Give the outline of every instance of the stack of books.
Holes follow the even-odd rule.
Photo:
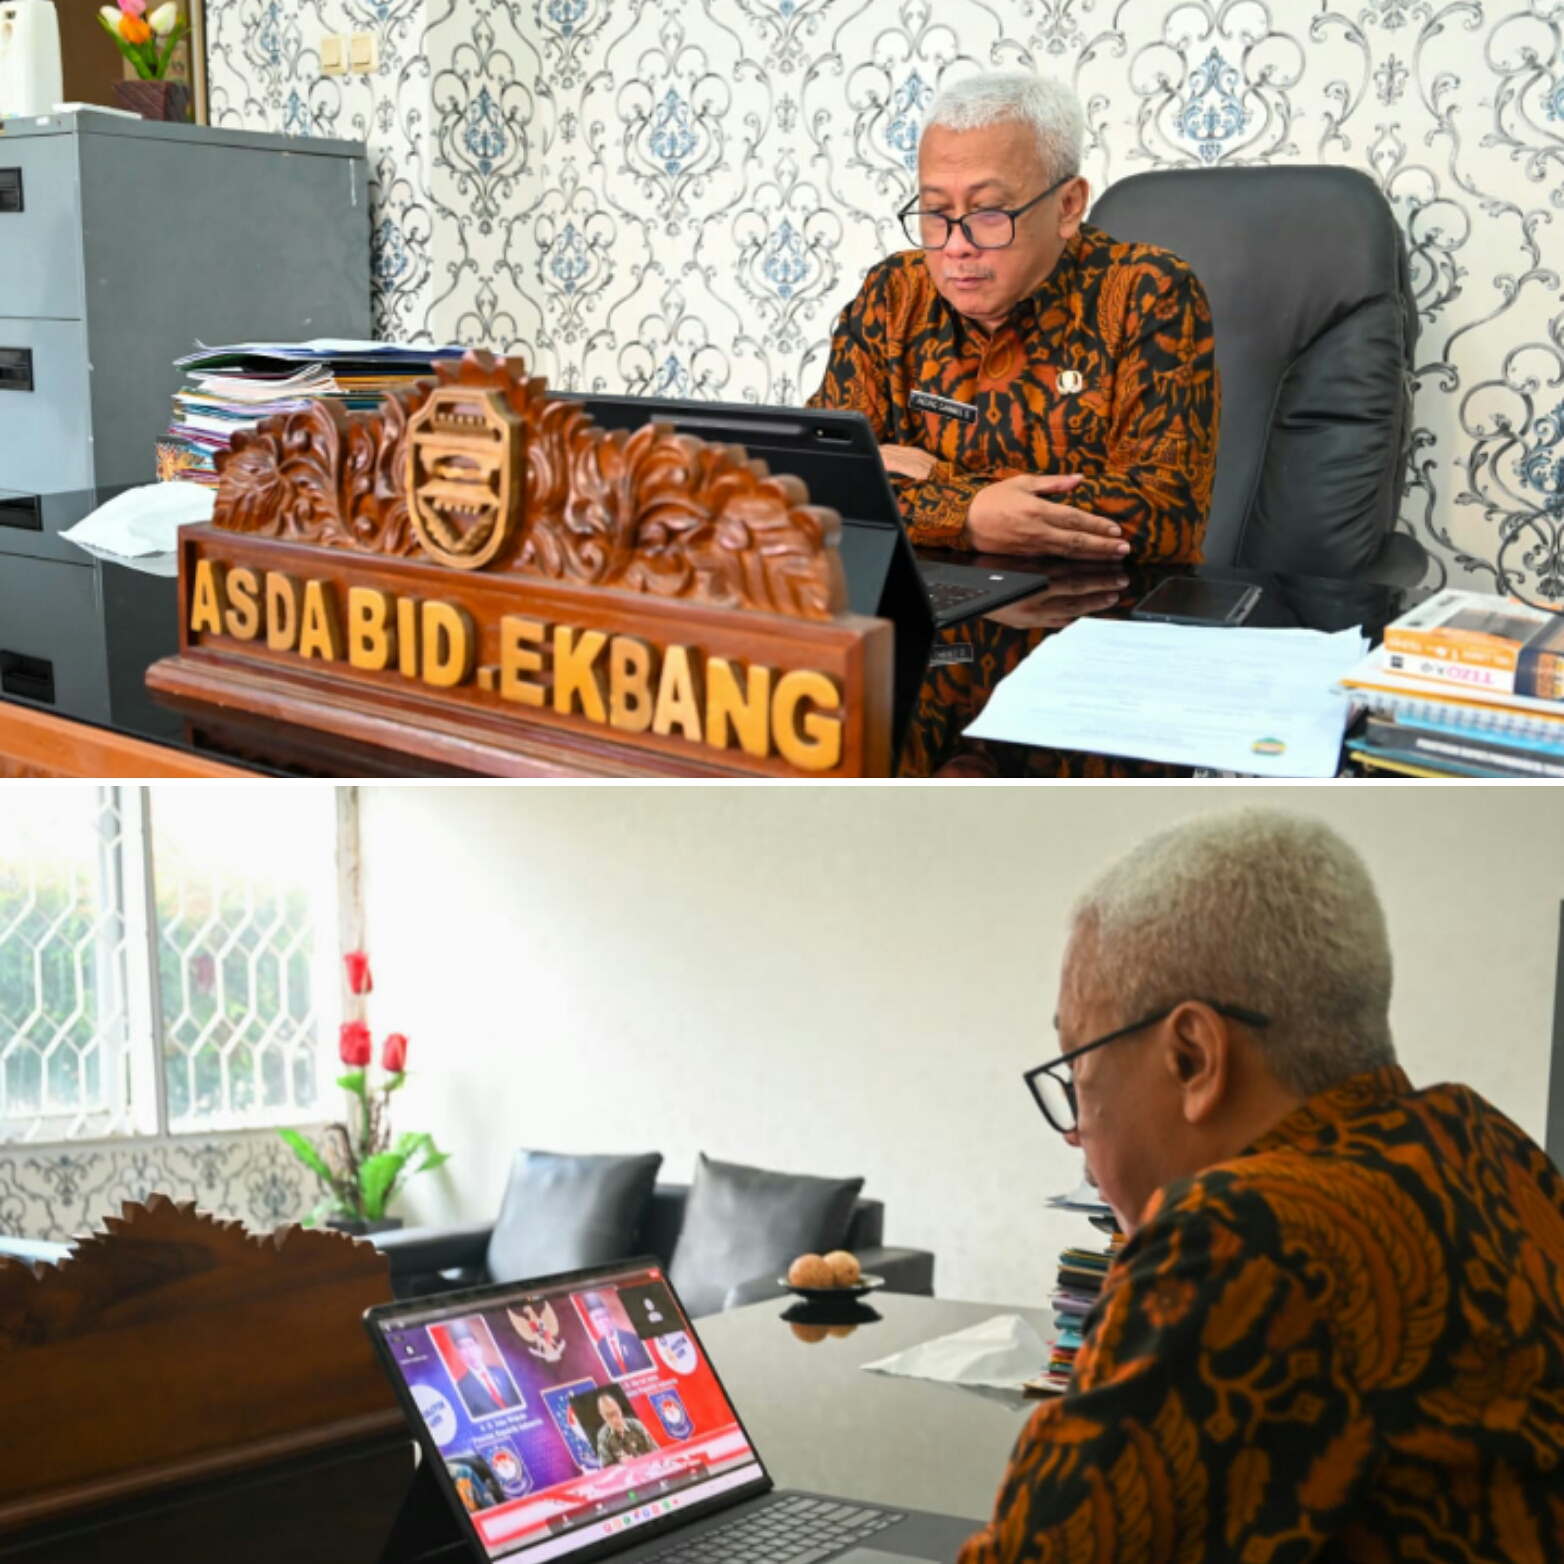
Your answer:
[[[201,349],[175,363],[187,372],[188,385],[175,394],[171,425],[157,444],[157,476],[161,481],[180,480],[210,486],[217,485],[216,456],[229,447],[236,432],[253,428],[265,417],[306,410],[315,400],[334,400],[350,411],[375,409],[385,393],[432,375],[435,361],[462,354],[460,348],[319,339],[297,344],[251,343]]]
[[[1126,1239],[1118,1230],[1111,1211],[1088,1183],[1068,1195],[1049,1200],[1051,1206],[1085,1215],[1092,1224],[1112,1236],[1106,1247],[1068,1247],[1060,1253],[1056,1285],[1050,1300],[1057,1332],[1046,1367],[1026,1388],[1044,1394],[1063,1394],[1070,1386],[1077,1356],[1083,1343],[1085,1321],[1101,1295],[1110,1266]]]
[[[1349,756],[1366,772],[1435,777],[1564,777],[1564,616],[1492,595],[1447,589],[1391,623],[1381,644],[1341,680],[1353,702],[1368,713],[1361,729],[1348,739]]]

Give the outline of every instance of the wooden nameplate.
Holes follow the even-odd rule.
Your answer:
[[[810,504],[798,479],[773,475],[738,448],[712,445],[659,424],[608,434],[574,403],[550,398],[520,363],[476,352],[387,397],[375,414],[349,415],[333,402],[265,420],[219,457],[220,489],[212,524],[180,530],[181,652],[150,669],[147,683],[164,699],[215,724],[240,715],[324,733],[431,765],[507,775],[883,776],[890,767],[893,626],[847,613],[836,513]]]
[[[389,1262],[366,1242],[289,1225],[264,1238],[156,1194],[143,1205],[129,1203],[60,1264],[36,1267],[0,1259],[0,1376],[10,1417],[6,1459],[0,1462],[0,1536],[137,1496],[159,1494],[380,1436],[405,1436],[405,1423],[360,1322],[363,1309],[391,1298]]]

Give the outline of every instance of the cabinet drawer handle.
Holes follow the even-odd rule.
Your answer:
[[[34,388],[32,349],[0,347],[0,391],[16,391],[31,392]]]
[[[22,698],[49,705],[55,705],[55,688],[52,661],[0,649],[0,691],[7,695]]]
[[[18,214],[24,210],[23,196],[22,171],[18,166],[9,168],[0,168],[0,214]]]
[[[37,532],[43,531],[41,497],[37,495],[19,494],[0,494],[0,527]]]

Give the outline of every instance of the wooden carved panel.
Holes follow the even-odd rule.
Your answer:
[[[368,1242],[287,1226],[264,1238],[158,1195],[130,1205],[55,1266],[0,1260],[0,1371],[12,1435],[31,1430],[33,1437],[10,1439],[0,1469],[0,1532],[115,1498],[242,1469],[399,1428],[401,1416],[359,1321],[364,1309],[390,1297],[389,1264]]]
[[[810,503],[798,479],[773,475],[737,447],[712,445],[655,423],[628,434],[601,430],[578,405],[548,398],[544,384],[517,362],[474,350],[458,363],[440,363],[436,379],[390,394],[376,414],[350,416],[334,403],[317,403],[305,412],[268,418],[217,458],[222,480],[213,525],[222,529],[395,557],[430,557],[472,568],[481,549],[472,544],[450,559],[431,552],[409,507],[408,479],[418,461],[415,431],[441,419],[423,416],[431,398],[495,430],[502,409],[516,420],[509,445],[480,458],[497,474],[520,452],[521,514],[515,540],[480,527],[476,512],[459,526],[445,518],[450,535],[482,532],[495,568],[548,580],[620,589],[722,608],[752,608],[804,619],[826,620],[846,610],[846,583],[837,549],[839,517]],[[454,429],[446,419],[447,455],[440,455],[438,428],[429,465],[417,466],[414,487],[427,511],[469,505],[492,516],[502,480],[476,480],[477,447],[449,447]],[[470,465],[460,478],[455,457]]]

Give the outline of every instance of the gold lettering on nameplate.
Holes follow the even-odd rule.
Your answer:
[[[422,630],[423,658],[420,673],[423,682],[437,688],[451,688],[467,682],[472,676],[477,650],[474,623],[466,610],[445,602],[430,600],[422,604]]]
[[[348,590],[348,655],[351,666],[367,671],[382,671],[389,667],[395,655],[396,635],[391,627],[392,601],[388,592],[355,585]]]
[[[480,696],[631,735],[650,735],[720,752],[738,750],[757,760],[780,759],[796,770],[820,774],[840,767],[844,748],[843,693],[835,678],[819,670],[776,668],[677,642],[661,645],[643,635],[584,627],[517,614],[502,615],[494,629],[497,659],[479,666],[478,658],[487,633],[459,603],[318,578],[308,579],[200,558],[193,569],[187,620],[190,635],[225,636],[318,663],[342,663],[363,675],[392,672],[436,690],[453,691],[468,685]]]
[[[202,560],[198,566],[193,582],[189,624],[191,633],[205,632],[223,634],[225,604],[221,570],[210,561]]]

